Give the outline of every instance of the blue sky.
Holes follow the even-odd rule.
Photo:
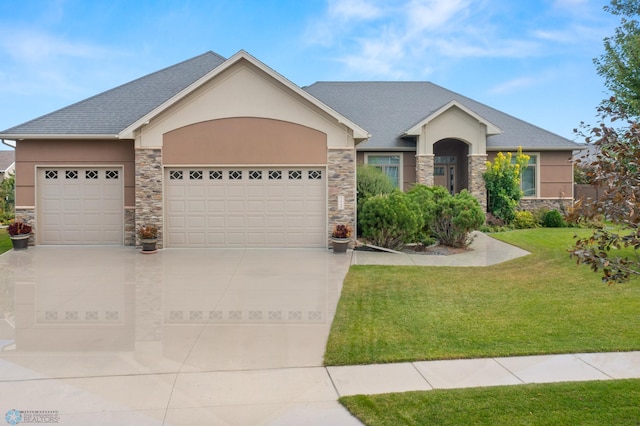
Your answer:
[[[573,130],[581,121],[594,122],[595,108],[606,95],[602,80],[596,73],[591,59],[602,54],[602,38],[612,34],[619,21],[601,9],[609,1],[587,0],[261,0],[103,1],[69,0],[33,1],[0,0],[0,126],[3,130],[157,70],[211,50],[227,58],[242,48],[301,87],[319,81],[400,80],[433,82],[573,140]]]

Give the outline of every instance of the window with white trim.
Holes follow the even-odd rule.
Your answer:
[[[537,191],[538,185],[538,163],[539,153],[526,153],[526,152],[522,154],[527,154],[530,158],[527,166],[523,172],[521,179],[520,186],[523,192],[523,197],[537,197],[538,193]],[[518,154],[513,154],[512,159],[512,163],[516,162],[515,161],[515,156]]]
[[[400,185],[402,181],[402,154],[365,154],[365,160],[366,164],[371,165],[383,171],[388,176],[395,186],[400,188]]]

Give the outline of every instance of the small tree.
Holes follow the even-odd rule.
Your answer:
[[[483,175],[487,191],[487,200],[488,204],[487,209],[490,213],[508,223],[514,219],[517,206],[523,194],[520,185],[521,178],[530,158],[528,155],[523,154],[520,146],[514,160],[511,152],[505,155],[501,152],[498,153],[493,164],[487,161],[487,170]]]
[[[604,282],[609,283],[625,281],[632,275],[640,275],[640,257],[638,253],[640,246],[640,123],[618,110],[613,99],[610,105],[598,108],[601,124],[591,129],[585,137],[588,143],[592,142],[600,150],[591,164],[593,170],[591,174],[593,184],[602,187],[602,195],[596,200],[581,200],[576,203],[570,219],[574,221],[597,219],[603,217],[615,226],[599,225],[590,237],[577,240],[574,248],[570,250],[572,256],[577,258],[578,263],[589,265],[595,271],[602,271]],[[626,123],[624,127],[614,128],[604,123],[610,122],[618,122],[622,120]],[[618,251],[623,248],[627,248],[626,256]]]
[[[358,233],[362,233],[362,224],[360,220],[363,205],[368,198],[379,195],[387,195],[397,190],[397,188],[391,180],[382,170],[370,165],[358,165],[356,173],[357,201]]]

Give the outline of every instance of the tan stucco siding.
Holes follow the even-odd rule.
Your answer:
[[[142,127],[136,138],[136,147],[150,147],[161,148],[164,141],[163,135],[175,130],[194,124],[218,119],[240,117],[253,117],[284,121],[314,129],[325,134],[327,148],[354,148],[354,142],[350,129],[299,95],[270,76],[246,61],[242,61],[229,69],[224,71]]]
[[[540,187],[541,185],[540,197],[545,198],[572,198],[573,194],[573,172],[571,160],[573,154],[567,150],[562,152],[544,152],[540,153],[540,164],[539,168],[540,174]]]
[[[418,142],[418,154],[433,154],[433,144],[444,139],[457,139],[469,144],[469,154],[484,154],[486,151],[486,126],[470,115],[456,107],[452,107],[425,125]]]
[[[327,136],[322,132],[296,124],[277,120],[251,117],[239,117],[214,120],[186,126],[167,133],[163,139],[163,163],[173,165],[205,164],[226,165],[253,164],[301,164],[318,165],[327,163]]]
[[[538,193],[538,198],[571,198],[573,195],[573,170],[571,161],[572,151],[547,151],[537,152],[534,150],[525,150],[525,153],[535,153],[539,155],[538,168],[538,182],[539,186]],[[497,152],[488,152],[488,161],[494,162]],[[515,150],[512,154],[516,154]]]
[[[22,140],[17,142],[16,151],[16,206],[35,206],[35,198],[36,166],[56,166],[77,165],[82,167],[87,166],[121,166],[124,170],[125,186],[124,190],[126,207],[135,205],[134,183],[135,177],[133,140],[105,140],[89,141],[67,140]]]

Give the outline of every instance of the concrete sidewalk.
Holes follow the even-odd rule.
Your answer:
[[[640,352],[621,352],[615,353],[572,354],[474,359],[430,361],[392,364],[327,367],[328,372],[339,396],[445,389],[523,384],[640,378]]]
[[[411,254],[364,251],[353,250],[352,265],[366,265],[441,266],[467,267],[472,266],[490,266],[531,254],[527,251],[492,238],[480,232],[473,232],[474,239],[467,252],[448,256],[438,255]]]

